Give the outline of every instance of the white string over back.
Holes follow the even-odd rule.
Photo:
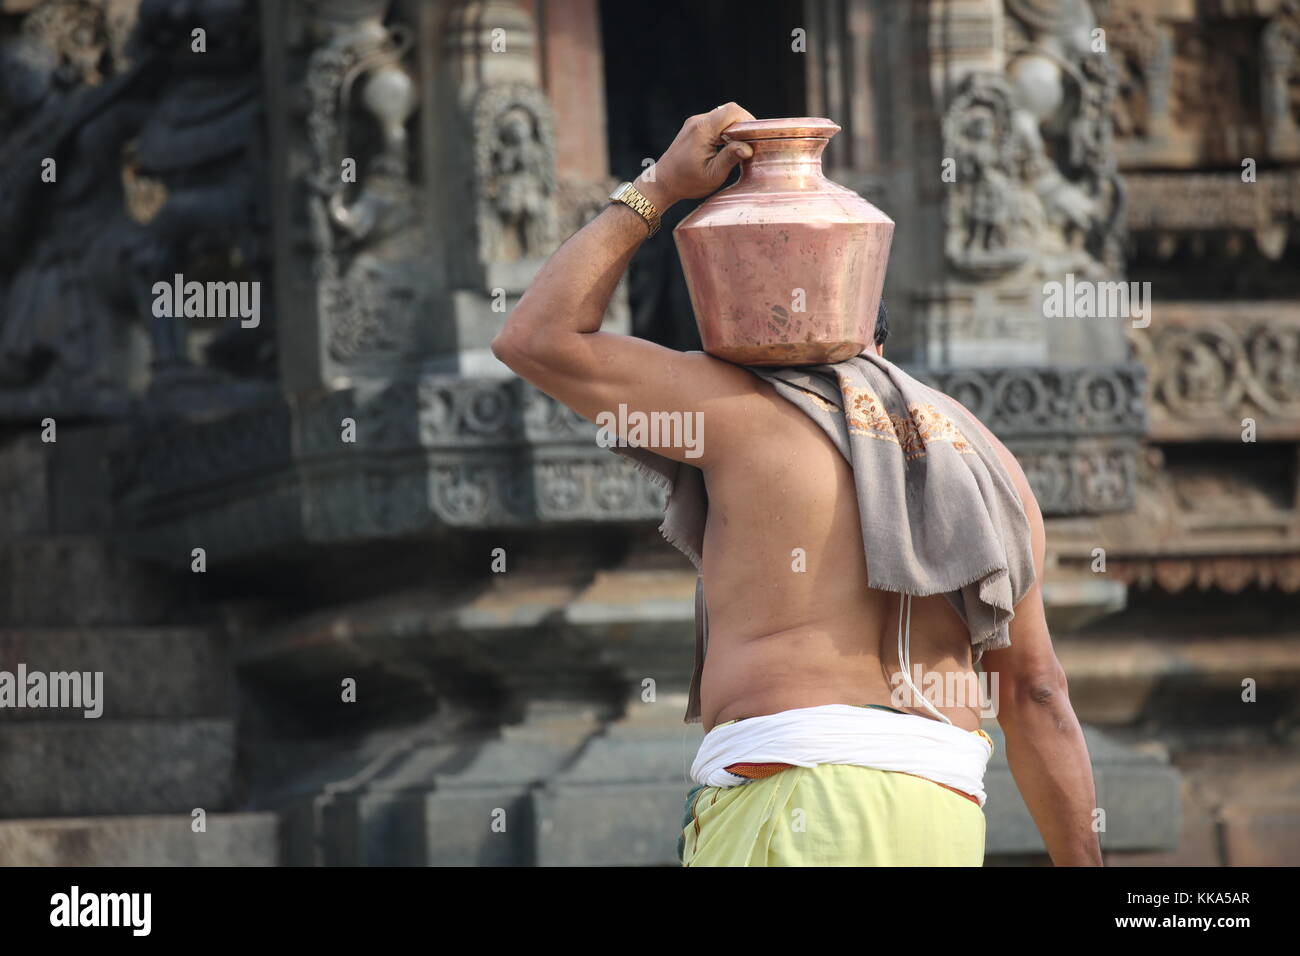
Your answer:
[[[951,725],[952,721],[931,704],[912,681],[910,673],[911,669],[910,654],[910,625],[912,594],[902,594],[899,613],[898,650],[900,665],[905,683],[924,707],[944,722]],[[906,625],[903,621],[906,614]]]

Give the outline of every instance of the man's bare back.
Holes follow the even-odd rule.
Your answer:
[[[857,502],[848,464],[814,423],[750,372],[700,353],[682,353],[641,339],[600,331],[605,312],[635,250],[648,236],[648,221],[627,205],[611,204],[553,253],[492,343],[493,353],[512,370],[592,422],[621,409],[639,414],[698,415],[705,421],[702,454],[668,444],[646,446],[658,454],[702,468],[710,497],[703,558],[710,639],[701,688],[701,711],[706,725],[823,704],[882,704],[931,717],[914,702],[895,698],[898,598],[868,589]],[[1009,622],[1010,647],[985,653],[980,666],[999,677],[996,704],[1009,766],[1055,863],[1099,864],[1101,851],[1092,823],[1096,802],[1087,750],[1050,637],[1040,589],[1046,544],[1043,520],[1016,460],[969,414],[965,425],[984,433],[1011,475],[1029,521],[1036,579]],[[724,143],[722,130],[753,115],[731,102],[688,120],[668,150],[633,185],[659,214],[682,198],[700,198],[720,187],[734,165],[753,152],[746,143]],[[971,675],[969,634],[942,595],[912,601],[911,658],[924,673]],[[979,702],[937,700],[938,707],[958,728],[976,730]]]
[[[758,377],[753,384],[782,439],[756,447],[753,454],[726,459],[704,470],[710,503],[703,552],[703,578],[709,614],[709,646],[700,687],[704,729],[729,720],[833,703],[889,706],[931,718],[920,702],[899,701],[897,636],[899,595],[869,589],[853,474],[845,459],[818,425]],[[971,644],[966,627],[946,599],[938,595],[911,602],[911,657],[914,681],[925,690],[915,671],[962,675],[963,686],[973,686]],[[980,702],[970,697],[957,706],[941,698],[931,700],[957,727],[978,729]]]

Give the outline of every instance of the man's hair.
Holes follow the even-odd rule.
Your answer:
[[[883,346],[889,334],[889,329],[888,316],[883,296],[879,305],[874,337],[874,342],[876,346]]]

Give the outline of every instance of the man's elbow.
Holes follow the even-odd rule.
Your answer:
[[[490,348],[493,355],[506,366],[517,372],[530,353],[529,336],[518,324],[507,324],[491,341]]]
[[[1059,662],[1053,661],[1050,665],[1026,675],[1011,678],[1011,687],[1004,687],[1000,695],[1001,705],[1000,717],[1005,717],[1013,721],[1026,716],[1049,713],[1061,716],[1072,712],[1066,675]],[[1001,679],[1005,681],[1007,676],[1002,675]]]
[[[522,378],[537,384],[555,377],[578,374],[582,367],[580,350],[575,348],[577,334],[515,320],[513,317],[490,343],[491,352],[496,358]]]

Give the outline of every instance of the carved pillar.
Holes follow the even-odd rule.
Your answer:
[[[282,382],[289,393],[340,386],[358,379],[387,379],[414,374],[432,351],[431,317],[441,264],[431,255],[417,212],[422,191],[411,137],[412,121],[423,98],[414,72],[412,24],[390,0],[294,0],[262,5],[268,97],[279,307]]]
[[[428,64],[425,81],[435,104],[424,125],[425,171],[432,190],[430,215],[448,277],[439,302],[437,344],[438,368],[472,374],[502,372],[487,348],[508,312],[557,240],[554,124],[548,102],[540,87],[535,34],[531,17],[521,4],[507,0],[458,0],[421,6],[421,58]]]
[[[558,242],[603,208],[612,184],[605,167],[602,98],[596,5],[537,5],[514,0],[295,0],[263,5],[274,177],[284,384],[289,391],[432,373],[508,375],[487,348],[512,307]],[[557,137],[552,105],[542,84],[542,57],[551,56],[550,77],[565,114],[564,175],[557,175]],[[627,328],[625,294],[619,289],[608,326]],[[565,51],[580,51],[578,74],[566,69]],[[544,19],[547,33],[539,35],[531,10]]]
[[[589,92],[601,82],[595,4],[524,3],[519,0],[459,0],[422,6],[422,57],[429,65],[426,80],[436,104],[425,125],[426,177],[436,190],[430,215],[449,272],[439,315],[437,368],[466,374],[504,376],[511,374],[489,352],[489,343],[546,258],[567,235],[601,210],[612,185],[604,171],[603,102]],[[625,295],[620,287],[606,328],[627,329]],[[566,126],[561,138],[550,96],[541,84],[544,62]],[[567,50],[580,51],[578,76],[556,59]]]

